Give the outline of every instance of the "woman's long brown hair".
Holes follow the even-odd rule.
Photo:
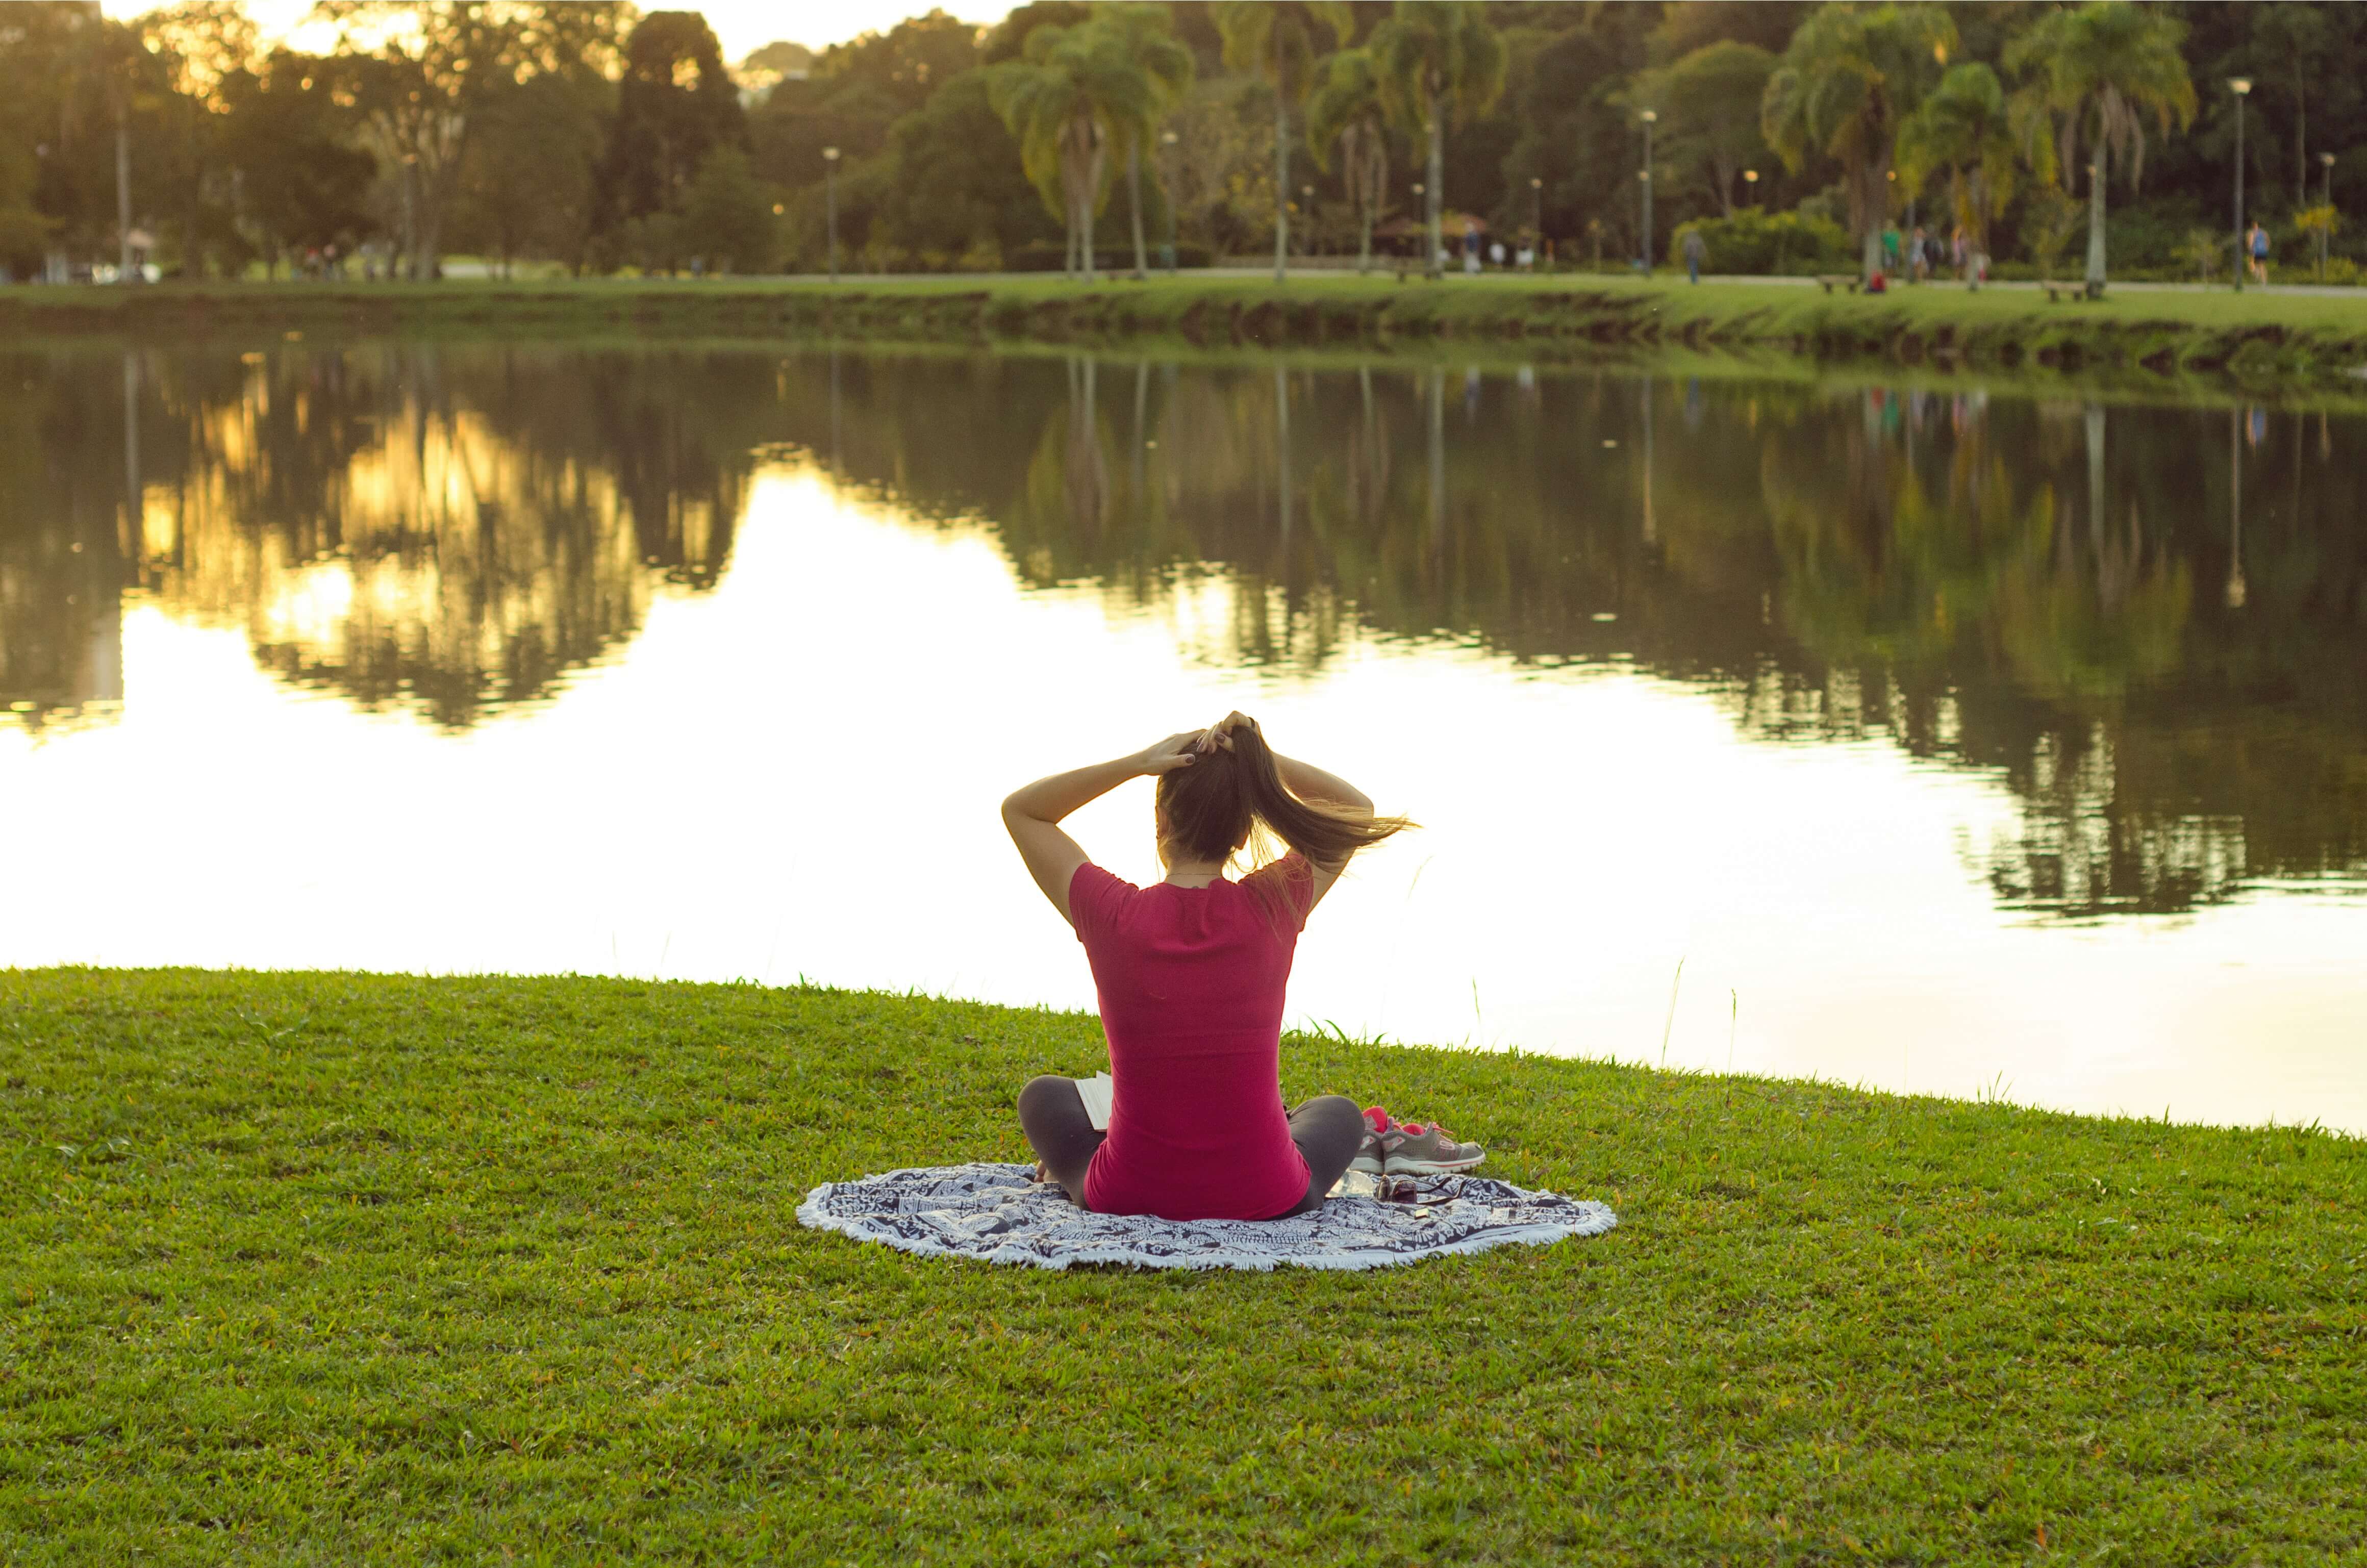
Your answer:
[[[1222,865],[1262,827],[1316,866],[1337,870],[1356,852],[1416,825],[1403,817],[1376,818],[1294,795],[1284,785],[1272,751],[1256,729],[1244,726],[1230,731],[1231,747],[1200,754],[1192,764],[1159,774],[1156,801],[1168,827],[1162,849]]]

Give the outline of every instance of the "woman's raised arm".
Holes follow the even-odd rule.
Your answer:
[[[1002,817],[1035,882],[1065,919],[1070,919],[1068,897],[1077,868],[1091,857],[1058,824],[1069,815],[1134,777],[1158,774],[1193,762],[1191,746],[1202,732],[1186,730],[1132,755],[1047,776],[1013,792],[1002,804]]]

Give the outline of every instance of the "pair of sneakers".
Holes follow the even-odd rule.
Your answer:
[[[1349,1168],[1371,1175],[1436,1175],[1460,1173],[1482,1163],[1486,1153],[1478,1145],[1458,1142],[1435,1123],[1402,1123],[1395,1121],[1385,1109],[1377,1106],[1365,1110],[1365,1137]]]

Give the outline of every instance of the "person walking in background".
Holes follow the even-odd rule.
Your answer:
[[[1928,261],[1925,229],[1920,224],[1913,228],[1909,240],[1909,274],[1911,280],[1919,283],[1928,280]]]
[[[1701,268],[1705,254],[1705,244],[1697,228],[1686,231],[1682,249],[1688,273],[1689,282],[1695,285],[1699,284]]]
[[[1467,219],[1463,243],[1464,255],[1464,269],[1468,276],[1478,276],[1481,269],[1481,241],[1477,220]]]
[[[2270,243],[2267,231],[2256,220],[2251,223],[2247,235],[2246,248],[2249,260],[2249,270],[2254,281],[2264,286],[2269,282],[2268,265]]]

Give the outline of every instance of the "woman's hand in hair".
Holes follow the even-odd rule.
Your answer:
[[[1261,733],[1254,719],[1236,710],[1199,735],[1195,749],[1202,752],[1210,752],[1221,748],[1228,750],[1232,750],[1231,732],[1243,728],[1254,733]]]
[[[1185,731],[1169,737],[1146,749],[1135,760],[1136,768],[1141,774],[1158,775],[1192,763],[1199,748],[1196,744],[1206,732]]]

